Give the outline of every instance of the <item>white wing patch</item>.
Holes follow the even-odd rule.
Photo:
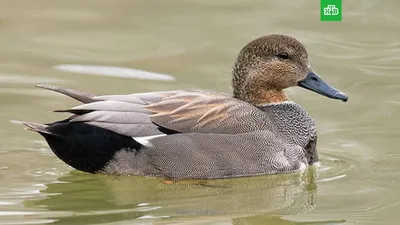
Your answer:
[[[134,140],[141,144],[145,146],[150,146],[149,141],[154,138],[164,136],[166,136],[166,134],[161,134],[159,135],[146,136],[142,137],[132,137]]]

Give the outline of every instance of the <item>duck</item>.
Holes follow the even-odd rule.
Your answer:
[[[281,34],[270,34],[253,39],[240,50],[232,70],[232,80],[233,94],[229,94],[207,90],[180,90],[137,93],[122,95],[99,95],[46,84],[35,86],[65,95],[80,102],[76,107],[54,111],[70,114],[66,119],[46,124],[24,122],[25,129],[39,133],[45,139],[53,153],[65,163],[77,170],[95,174],[106,174],[112,176],[132,176],[155,177],[173,180],[198,179],[202,180],[254,176],[298,172],[318,162],[316,124],[307,111],[288,97],[284,90],[290,87],[298,86],[332,99],[348,101],[347,95],[328,84],[312,69],[305,46],[296,38]]]

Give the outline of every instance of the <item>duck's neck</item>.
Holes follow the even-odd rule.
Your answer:
[[[290,100],[289,99],[285,92],[281,90],[274,88],[269,88],[259,83],[255,82],[233,82],[233,90],[234,88],[233,94],[234,98],[241,99],[239,100],[245,101],[253,105],[258,106],[264,105],[272,103],[278,103]]]
[[[290,100],[289,99],[289,98],[283,90],[277,90],[272,89],[268,90],[261,90],[258,94],[255,99],[252,103],[254,105],[263,105],[273,103],[279,103]]]
[[[279,103],[290,100],[286,94],[283,90],[269,89],[258,89],[253,87],[252,90],[248,90],[243,93],[238,95],[238,94],[234,95],[234,97],[243,101],[245,101],[253,105],[258,106],[262,106],[268,104],[275,103]]]

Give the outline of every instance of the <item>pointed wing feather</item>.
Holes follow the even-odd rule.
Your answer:
[[[142,137],[158,135],[164,134],[164,133],[160,131],[158,126],[157,126],[152,123],[130,123],[126,124],[116,123],[106,122],[90,121],[84,123],[103,128],[126,136],[135,137]]]
[[[142,104],[127,102],[123,102],[112,100],[104,100],[102,101],[80,105],[69,110],[64,110],[76,114],[76,116],[69,121],[74,122],[83,122],[110,130],[117,133],[133,137],[139,137],[163,134],[158,128],[160,128],[152,122],[149,117],[150,112],[145,109]],[[79,114],[79,111],[84,111],[88,113]]]
[[[36,85],[36,87],[44,89],[53,91],[58,93],[63,94],[72,98],[83,103],[87,103],[95,101],[97,100],[92,99],[96,96],[90,93],[74,90],[66,88],[64,88],[52,85],[44,84],[41,85]]]
[[[71,108],[73,110],[97,110],[101,111],[120,112],[131,112],[148,113],[148,111],[140,104],[136,104],[128,102],[124,102],[112,100],[107,100],[109,101],[100,101],[81,105]]]
[[[107,95],[97,96],[92,99],[97,100],[101,100],[99,101],[110,100],[117,101],[126,102],[145,105],[162,101],[165,98],[176,94],[182,91],[177,90],[179,91],[164,91],[156,92],[138,93],[126,95]]]

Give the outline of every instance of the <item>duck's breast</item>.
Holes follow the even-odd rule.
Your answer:
[[[316,141],[317,133],[315,123],[307,111],[297,104],[291,101],[286,102],[269,104],[259,107],[262,111],[266,113],[272,122],[276,132],[285,140],[290,143],[299,145],[304,148],[312,141]]]

